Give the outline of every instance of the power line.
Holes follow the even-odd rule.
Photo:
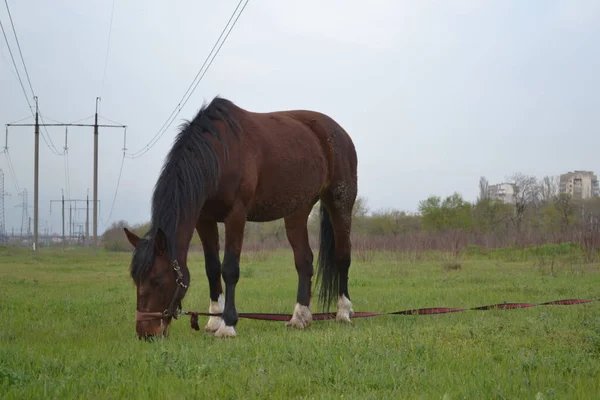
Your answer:
[[[101,118],[108,121],[108,122],[119,125],[123,125],[122,123],[118,122],[103,116],[99,115],[99,118]]]
[[[108,224],[112,215],[118,192],[121,178],[125,159],[125,152],[124,150],[122,159],[116,186],[115,192],[113,198],[112,203],[109,214],[107,219],[104,223],[105,226],[108,226]]]
[[[64,122],[56,120],[49,117],[44,117],[48,120],[55,123],[61,124]]]
[[[111,217],[113,212],[120,185],[121,178],[127,149],[126,144],[126,132],[127,134],[126,128],[124,128],[123,147],[123,155],[120,168],[116,186],[110,210],[109,215],[106,221],[100,216],[101,221],[106,227],[110,221],[110,217]]]
[[[18,37],[7,0],[4,0],[5,4],[17,46],[22,63],[33,98],[36,97],[26,65]],[[31,112],[33,117],[32,105],[31,105],[18,70],[13,56],[12,51],[4,30],[3,25],[2,27],[3,34],[16,71],[17,71],[17,75]],[[62,155],[56,148],[45,126],[44,127],[47,138],[42,134],[44,141],[51,151],[56,155]],[[43,117],[38,107],[38,111],[43,124]]]
[[[35,198],[34,205],[35,214],[34,219],[34,238],[33,242],[34,250],[35,252],[37,247],[38,209],[37,195],[38,189],[38,159],[39,125],[52,126],[89,126],[94,127],[94,198],[93,202],[94,206],[93,215],[93,228],[94,246],[97,246],[97,216],[99,200],[97,195],[98,181],[98,127],[126,128],[126,125],[118,125],[98,124],[97,115],[98,117],[98,102],[99,98],[96,98],[96,107],[95,120],[93,125],[76,123],[58,124],[54,123],[48,124],[38,124],[38,113],[36,113],[36,120],[34,125],[30,124],[7,124],[7,126],[35,126],[36,137],[34,179],[34,194]],[[67,169],[67,182],[69,182],[68,171],[68,166]]]
[[[12,60],[13,65],[17,74],[18,79],[24,95],[28,104],[30,113],[33,115],[31,104],[28,97],[21,77],[14,58],[8,39],[5,32],[4,27],[1,20],[0,21],[0,27],[2,31],[5,41],[9,51],[10,56]]]
[[[30,118],[32,116],[27,116],[25,117],[15,121],[11,122],[11,124],[18,123]]]
[[[8,124],[6,127],[6,140],[4,148],[4,154],[6,155],[7,161],[9,167],[9,171],[11,175],[17,194],[21,193],[20,192],[20,189],[14,169],[10,155],[8,145]]]
[[[20,192],[20,188],[18,184],[12,163],[8,147],[8,124],[6,127],[6,140],[4,148],[4,154],[6,155],[7,161],[9,167],[9,171],[11,175],[17,194],[21,193]]]
[[[8,68],[14,76],[16,80],[17,78],[17,76],[15,72],[12,67],[9,66],[10,64],[10,62],[6,56],[3,50],[0,47],[0,55],[1,55],[3,60],[8,67]]]
[[[115,4],[115,0],[113,0],[112,4],[110,20],[108,37],[107,44],[107,48],[106,52],[104,69],[101,87],[100,93],[100,97],[102,97],[103,90],[106,76],[107,66],[109,54],[111,37],[113,20],[114,8]]]
[[[9,6],[7,0],[5,0],[5,3],[9,18],[13,32],[22,62],[23,64],[27,79],[33,95],[35,97],[32,86],[30,78],[26,66],[17,35],[12,18],[12,17]]]
[[[77,120],[70,123],[71,125],[74,124],[79,123],[83,121],[94,117],[94,115],[93,115]]]
[[[60,156],[65,154],[60,152],[59,152],[53,142],[45,125],[44,117],[42,115],[41,111],[38,106],[38,111],[40,118],[42,122],[42,126],[48,138],[47,140],[46,138],[43,134],[41,135],[44,141],[53,154]]]
[[[173,122],[187,102],[206,73],[236,24],[239,18],[250,0],[247,0],[238,14],[226,35],[221,43],[217,48],[217,46],[231,22],[243,0],[240,0],[230,17],[226,25],[222,31],[214,45],[192,82],[177,105],[159,130],[149,142],[140,150],[129,155],[128,158],[134,159],[140,157],[146,153],[156,144]],[[216,51],[211,60],[210,57],[216,47]],[[197,78],[198,80],[194,85]],[[203,68],[207,65],[205,69]]]
[[[13,181],[13,183],[17,192],[17,193],[21,193],[20,186],[19,186],[15,171],[12,162],[8,148],[4,148],[6,149],[4,151],[7,158],[7,160],[9,168],[9,173],[10,171]]]
[[[249,0],[247,0],[242,9],[236,18],[233,24],[231,29],[228,32],[224,39],[219,46],[216,53],[215,54],[209,63],[207,67],[200,77],[200,78],[196,83],[192,91],[188,97],[183,104],[182,107],[185,106],[185,105],[191,96],[191,95],[198,85],[212,64],[218,53],[223,45],[227,39],[233,28],[234,27],[245,8]]]
[[[240,1],[234,10],[228,21],[198,72],[182,98],[169,117],[165,122],[159,131],[143,149],[131,155],[130,158],[137,158],[143,155],[153,147],[164,134],[187,102],[204,76],[210,66],[211,66],[214,59],[227,39],[231,31],[244,10],[249,0],[247,0],[225,37],[219,46],[216,52],[201,76],[200,75],[203,69],[226,30],[243,0]],[[190,90],[199,76],[200,78],[190,93]],[[184,98],[188,95],[187,99]]]

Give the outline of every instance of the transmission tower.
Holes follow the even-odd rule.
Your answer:
[[[25,232],[28,233],[30,232],[30,226],[28,208],[28,198],[27,189],[23,189],[21,194],[22,198],[22,204],[21,202],[22,212],[21,233],[21,237],[23,237]]]

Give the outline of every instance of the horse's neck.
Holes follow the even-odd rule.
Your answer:
[[[186,262],[191,240],[193,236],[195,227],[195,223],[188,222],[183,224],[178,227],[176,235],[177,237],[176,251],[177,259],[181,262]]]

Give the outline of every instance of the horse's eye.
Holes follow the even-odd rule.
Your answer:
[[[159,287],[163,285],[163,279],[160,277],[155,277],[151,279],[151,284],[156,287]]]

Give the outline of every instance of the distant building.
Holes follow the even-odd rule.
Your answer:
[[[501,184],[489,185],[488,188],[488,195],[490,199],[498,200],[504,203],[509,204],[515,204],[515,188],[514,184],[508,183],[499,183]]]
[[[569,172],[560,176],[559,185],[559,192],[562,194],[570,194],[573,199],[579,200],[588,199],[594,197],[600,197],[600,188],[598,178],[592,171],[575,171],[573,172]]]

